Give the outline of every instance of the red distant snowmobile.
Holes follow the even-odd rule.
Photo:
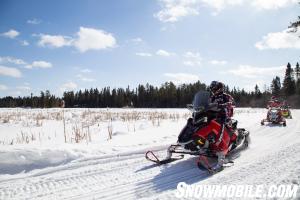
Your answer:
[[[261,123],[261,125],[264,125],[265,123],[266,122],[274,124],[283,124],[281,125],[286,126],[286,119],[283,117],[281,108],[275,107],[273,107],[269,109],[267,114],[267,118],[262,120]]]
[[[217,163],[218,158],[216,153],[221,152],[226,156],[224,164],[218,171],[222,170],[224,166],[228,166],[232,165],[233,161],[230,161],[227,156],[236,149],[247,147],[249,142],[249,132],[244,129],[240,129],[236,128],[237,124],[237,121],[233,122],[229,129],[226,124],[220,123],[217,119],[217,114],[219,110],[218,105],[210,103],[210,93],[205,91],[200,91],[194,96],[193,104],[187,107],[192,111],[192,118],[189,118],[186,125],[179,134],[177,144],[171,145],[168,149],[166,159],[161,160],[151,151],[146,152],[146,159],[147,159],[158,164],[166,164],[183,158],[185,153],[186,154],[198,156],[197,166],[201,169],[205,169],[212,173],[216,172],[214,167]],[[172,157],[173,154],[179,154],[179,157]]]

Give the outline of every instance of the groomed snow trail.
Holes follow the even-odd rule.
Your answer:
[[[292,110],[293,118],[287,121],[287,127],[269,125],[263,126],[260,125],[260,120],[265,117],[266,110],[260,109],[249,109],[245,112],[237,113],[235,118],[239,120],[239,127],[243,127],[249,130],[251,135],[251,143],[248,149],[240,153],[234,161],[234,166],[226,169],[220,173],[210,177],[206,171],[200,171],[197,167],[195,163],[196,158],[187,156],[182,160],[162,166],[155,166],[144,158],[144,152],[149,149],[141,146],[139,150],[131,150],[129,146],[126,153],[94,156],[87,158],[80,158],[66,164],[35,170],[25,173],[20,173],[12,175],[0,175],[0,199],[97,199],[175,199],[174,193],[179,182],[184,182],[188,184],[262,184],[266,185],[271,184],[300,184],[300,110]],[[156,149],[158,153],[165,154],[166,145],[152,146],[152,149]],[[177,136],[172,136],[175,142]]]

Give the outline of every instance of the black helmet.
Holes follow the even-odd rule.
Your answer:
[[[213,94],[213,95],[220,94],[218,93],[223,92],[224,88],[224,84],[221,82],[216,81],[212,81],[209,88],[210,90]]]

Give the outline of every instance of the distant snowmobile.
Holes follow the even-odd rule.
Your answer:
[[[281,111],[282,109],[282,115],[285,119],[286,118],[292,119],[292,117],[289,106],[282,106]]]
[[[281,125],[286,126],[286,121],[284,117],[283,116],[281,108],[279,108],[273,107],[269,109],[267,114],[267,118],[262,120],[261,123],[261,125],[264,125],[265,123],[266,122],[274,124],[283,124]]]
[[[214,174],[217,171],[212,170],[217,163],[217,157],[216,153],[220,151],[224,151],[226,156],[235,149],[247,147],[249,142],[249,132],[244,129],[240,129],[236,128],[237,124],[237,120],[232,124],[232,128],[230,129],[223,124],[223,126],[217,119],[218,105],[210,103],[210,93],[205,91],[200,91],[195,96],[192,104],[187,107],[192,111],[192,118],[189,118],[186,125],[180,133],[176,144],[170,146],[167,151],[167,157],[161,161],[151,150],[146,153],[146,159],[159,164],[166,164],[183,158],[185,153],[186,154],[198,156],[197,166],[201,169],[205,169]],[[223,166],[229,166],[234,163],[227,156]],[[237,135],[233,141],[231,135],[233,135],[232,131],[236,131]],[[171,156],[174,154],[180,154],[176,157]]]

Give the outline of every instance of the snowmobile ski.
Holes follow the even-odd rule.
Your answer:
[[[159,165],[161,165],[173,162],[184,158],[184,155],[180,155],[179,157],[167,157],[166,159],[160,160],[159,159],[152,151],[147,151],[145,155],[146,159]]]

